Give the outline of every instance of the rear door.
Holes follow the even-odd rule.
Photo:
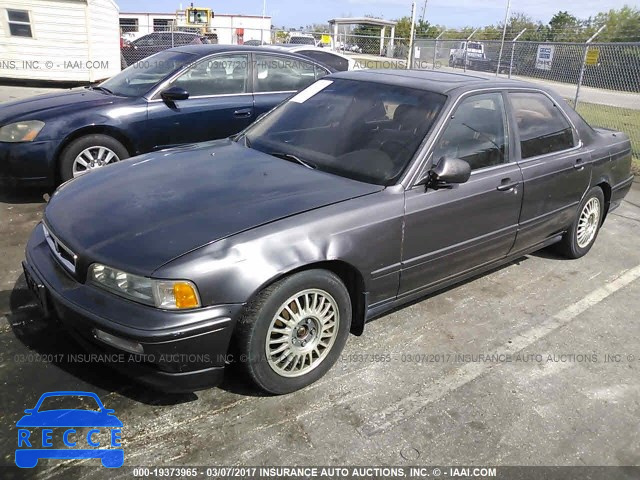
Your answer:
[[[437,190],[420,186],[414,187],[406,192],[406,211],[400,295],[408,295],[471,270],[479,266],[505,257],[511,249],[515,240],[522,199],[522,178],[519,166],[512,160],[508,126],[503,93],[497,92],[468,95],[459,104],[438,138],[431,154],[435,165],[444,156],[458,158],[468,162],[472,169],[471,178],[465,183]]]
[[[256,53],[253,74],[254,95],[255,103],[255,115],[258,116],[269,111],[298,91],[305,88],[320,78],[330,73],[328,69],[314,63],[300,58],[282,55],[265,53]]]
[[[179,87],[189,91],[189,99],[182,101],[176,101],[173,105],[165,103],[160,96],[160,92],[149,102],[148,119],[148,134],[152,137],[154,149],[185,143],[198,142],[224,138],[239,132],[251,123],[255,118],[251,88],[251,67],[248,54],[233,53],[208,57],[197,63],[163,88]]]
[[[512,122],[517,138],[515,153],[523,173],[524,183],[524,197],[519,229],[514,252],[526,249],[560,233],[568,227],[575,217],[578,206],[590,183],[591,171],[591,153],[582,146],[575,129],[566,115],[551,97],[540,91],[512,91],[508,95],[512,113]]]

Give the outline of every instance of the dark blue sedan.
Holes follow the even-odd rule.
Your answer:
[[[330,68],[305,57],[285,52],[273,52],[257,47],[206,45],[192,45],[164,51],[135,64],[98,86],[80,88],[38,96],[14,102],[0,104],[0,183],[25,183],[52,186],[131,156],[182,144],[225,138],[242,130],[263,113],[268,111],[294,93],[330,72]]]

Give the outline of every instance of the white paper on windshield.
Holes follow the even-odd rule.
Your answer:
[[[298,103],[303,103],[317,94],[333,83],[332,81],[328,80],[319,80],[313,84],[290,99],[292,101]]]

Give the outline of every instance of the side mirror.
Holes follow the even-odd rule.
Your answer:
[[[173,86],[161,92],[160,96],[166,103],[173,104],[175,101],[186,100],[189,98],[189,92],[184,89],[180,87]]]
[[[431,169],[418,183],[437,188],[450,188],[452,184],[460,184],[468,181],[471,173],[471,168],[468,162],[460,159],[449,157],[442,157],[439,161],[436,166]]]

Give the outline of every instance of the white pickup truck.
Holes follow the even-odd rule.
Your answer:
[[[450,67],[460,66],[464,66],[465,62],[465,49],[466,51],[467,64],[470,60],[485,60],[485,47],[483,43],[470,41],[469,42],[463,41],[456,44],[454,48],[450,49],[449,64]]]

